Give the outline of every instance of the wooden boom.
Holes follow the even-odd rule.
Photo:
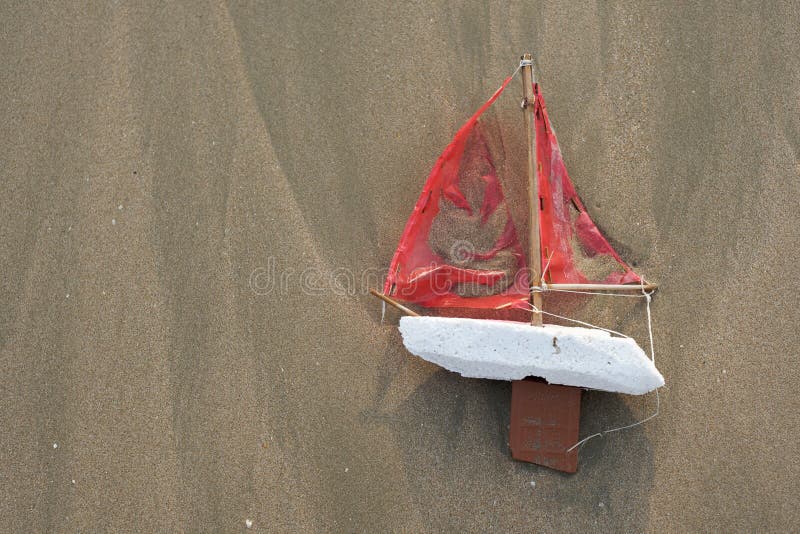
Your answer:
[[[370,293],[375,296],[406,314],[412,316],[420,316],[420,314],[413,311],[390,297],[379,292],[374,289],[370,289]]]
[[[652,283],[647,283],[642,285],[638,284],[613,284],[591,283],[582,284],[578,283],[573,284],[567,283],[555,283],[551,284],[547,284],[545,289],[561,290],[590,291],[618,291],[625,292],[652,291],[657,289],[659,285]],[[534,292],[537,289],[534,285]]]

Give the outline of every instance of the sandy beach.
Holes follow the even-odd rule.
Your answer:
[[[6,531],[239,531],[312,531],[359,532],[788,531],[800,525],[800,416],[798,350],[800,243],[800,8],[793,2],[643,5],[636,1],[526,4],[362,2],[303,6],[294,2],[224,2],[215,0],[147,6],[120,2],[41,6],[25,3],[0,7],[0,147],[0,369],[0,522]],[[636,269],[662,286],[652,303],[657,363],[666,380],[659,416],[642,427],[591,440],[581,450],[578,474],[568,475],[511,460],[508,449],[509,383],[459,377],[406,353],[391,310],[384,319],[367,286],[378,287],[425,178],[456,130],[516,67],[525,51],[531,51],[569,171],[594,220]],[[656,399],[590,392],[583,394],[581,435],[636,421],[652,413]],[[640,307],[602,319],[645,340]]]

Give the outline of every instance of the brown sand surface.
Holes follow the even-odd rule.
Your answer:
[[[797,297],[800,177],[800,10],[795,3],[593,3],[375,2],[310,3],[197,1],[168,3],[4,3],[0,11],[0,272],[0,422],[0,521],[5,531],[237,531],[249,517],[257,530],[404,531],[785,531],[800,525]],[[407,355],[389,313],[381,327],[380,307],[359,282],[353,295],[334,290],[330,277],[348,286],[348,272],[367,272],[377,286],[430,166],[457,128],[513,69],[523,51],[532,51],[570,172],[594,218],[629,260],[663,287],[653,303],[658,364],[666,378],[660,416],[643,427],[588,442],[574,477],[511,461],[506,443],[510,388],[506,383],[461,378]],[[654,400],[590,392],[584,395],[582,435],[647,416]],[[609,324],[645,336],[640,307]]]

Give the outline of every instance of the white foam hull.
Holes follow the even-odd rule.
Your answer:
[[[613,336],[603,330],[553,325],[533,326],[519,322],[423,316],[415,317],[406,316],[400,319],[400,330],[406,348],[412,353],[426,360],[467,377],[506,380],[516,380],[531,376],[542,377],[550,383],[632,394],[644,394],[664,385],[664,379],[652,362],[633,339]]]

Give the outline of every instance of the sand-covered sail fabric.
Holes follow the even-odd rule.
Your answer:
[[[390,266],[383,293],[403,300],[431,307],[493,308],[527,301],[529,293],[525,256],[500,183],[496,166],[479,119],[499,96],[512,79],[508,78],[489,100],[463,125],[438,159],[429,176],[404,231]]]
[[[525,249],[511,215],[480,117],[497,99],[512,79],[508,78],[489,100],[463,125],[438,159],[429,176],[404,231],[390,266],[383,292],[398,299],[429,307],[492,308],[526,308],[530,293]],[[544,278],[547,283],[623,283],[638,282],[639,278],[621,259],[598,230],[581,203],[569,178],[538,86],[534,85],[540,203],[539,211],[542,263],[546,267]]]
[[[543,271],[543,277],[546,283],[598,283],[615,284],[638,283],[641,279],[620,257],[595,225],[578,196],[567,172],[555,133],[549,120],[544,99],[538,84],[534,84],[538,173],[540,236]]]

